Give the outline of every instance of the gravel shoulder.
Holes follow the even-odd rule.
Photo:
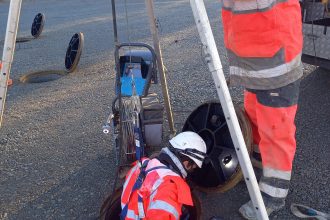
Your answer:
[[[108,1],[68,0],[32,0],[23,2],[18,36],[29,36],[33,17],[40,12],[46,13],[46,21],[44,31],[39,39],[17,45],[11,75],[15,84],[9,88],[8,93],[3,126],[0,131],[0,219],[96,219],[103,200],[110,191],[114,173],[113,137],[104,135],[101,130],[103,123],[111,109],[111,102],[114,97],[114,67],[111,7]],[[303,203],[317,209],[329,212],[330,156],[330,128],[330,72],[308,65],[304,65],[305,78],[303,78],[297,118],[297,139],[298,145],[291,188],[286,208],[271,219],[295,219],[288,208],[291,202]],[[188,1],[177,1],[155,0],[156,13],[161,23],[161,42],[165,64],[168,70],[169,91],[173,107],[176,130],[180,130],[187,115],[200,104],[217,96],[213,81],[201,56],[201,45]],[[21,84],[18,78],[27,72],[52,69],[64,70],[64,55],[71,36],[77,32],[83,32],[85,37],[85,46],[77,71],[55,81],[38,84]],[[229,219],[240,219],[237,213],[238,207],[249,199],[246,186],[242,183],[229,192],[222,194],[198,194],[203,204],[203,220],[217,214]],[[144,3],[136,0],[132,0],[128,2],[130,34],[130,40],[152,44]],[[220,17],[220,6],[217,0],[205,1],[223,65],[224,73],[228,74],[228,66],[223,45]],[[124,0],[117,5],[119,32],[120,41],[128,41],[126,27]],[[0,1],[0,49],[2,52],[8,9],[8,1]],[[242,88],[230,88],[233,102],[242,103]],[[165,120],[164,125],[164,139],[168,138],[169,130]],[[161,88],[154,85],[151,90],[161,96]]]

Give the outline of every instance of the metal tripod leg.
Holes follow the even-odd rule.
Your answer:
[[[154,11],[154,5],[153,0],[145,0],[146,4],[146,7],[149,19],[150,28],[153,40],[154,45],[154,49],[157,56],[157,65],[160,76],[164,103],[166,111],[171,135],[173,136],[177,133],[174,127],[173,116],[170,100],[167,83],[165,71],[165,67],[163,63],[162,54],[160,46],[159,38],[158,33]]]
[[[253,169],[245,143],[243,137],[230,95],[223,72],[220,59],[214,38],[207,14],[203,0],[190,0],[191,7],[194,15],[195,20],[203,46],[206,57],[205,58],[214,81],[216,88],[226,119],[240,164],[250,196],[259,220],[268,220],[268,216],[265,207]]]
[[[11,0],[9,10],[7,24],[5,40],[3,50],[2,62],[2,66],[0,76],[0,98],[1,102],[0,109],[0,126],[1,126],[3,115],[6,97],[7,89],[7,82],[9,78],[11,66],[15,49],[16,37],[18,28],[21,6],[22,0]]]

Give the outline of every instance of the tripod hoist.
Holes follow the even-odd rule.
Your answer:
[[[165,74],[165,70],[162,59],[154,11],[153,0],[145,0],[147,10],[149,17],[150,28],[154,43],[154,47],[141,43],[119,43],[118,38],[116,17],[115,0],[111,0],[114,30],[115,50],[116,80],[116,97],[113,102],[112,111],[103,129],[103,133],[109,133],[111,125],[116,136],[117,162],[118,167],[120,167],[121,150],[124,149],[127,160],[137,159],[145,154],[145,146],[160,145],[162,138],[162,121],[159,117],[162,113],[162,109],[159,104],[155,95],[149,95],[148,91],[151,82],[157,83],[157,72],[159,73],[167,118],[168,119],[171,135],[175,135],[175,130],[173,124],[173,117],[170,103]],[[236,153],[235,156],[242,172],[253,204],[257,213],[258,219],[268,219],[266,211],[251,163],[248,152],[229,91],[224,76],[220,59],[203,0],[190,0],[190,4],[193,12],[195,21],[203,47],[205,60],[212,75],[220,101],[223,114],[223,118],[228,128],[233,145],[232,150]],[[9,78],[11,66],[13,59],[20,12],[22,0],[11,0],[9,10],[4,48],[2,60],[3,64],[1,68],[0,81],[0,99],[2,103],[0,107],[1,115],[2,119],[7,89],[7,82]],[[219,106],[208,105],[208,113],[215,109],[209,122],[211,127],[222,126],[214,112],[219,112]],[[129,52],[120,56],[120,50],[129,47]],[[203,135],[204,129],[200,131],[202,137],[207,139],[208,135]],[[184,128],[189,127],[189,117]],[[138,50],[131,50],[132,46],[140,49]],[[229,158],[224,158],[223,162],[231,159]],[[224,168],[227,166],[219,166],[218,168]],[[150,110],[150,115],[146,114]],[[216,183],[221,185],[221,181]],[[124,141],[124,136],[127,137]]]
[[[150,96],[148,92],[151,82],[157,83],[157,69],[160,74],[163,96],[170,129],[173,136],[175,133],[165,74],[161,53],[155,16],[153,0],[145,0],[147,10],[149,18],[150,28],[154,44],[154,48],[146,44],[140,43],[118,43],[115,0],[111,0],[114,32],[115,47],[116,83],[116,96],[113,102],[112,111],[103,129],[104,133],[109,133],[110,124],[112,124],[117,135],[116,139],[117,159],[118,168],[120,165],[120,151],[124,150],[127,160],[138,159],[145,155],[145,149],[151,141],[156,139],[155,147],[162,143],[162,130],[159,118],[154,122],[146,123],[145,113],[147,112],[145,103],[159,103],[154,100],[154,95]],[[223,115],[227,124],[237,157],[247,185],[250,196],[258,214],[258,219],[268,219],[266,211],[252,166],[235,110],[226,82],[223,72],[221,63],[205,7],[204,2],[200,0],[190,0],[190,3],[201,40],[204,49],[205,59],[213,78],[223,111]],[[129,51],[120,56],[119,50],[127,47]],[[132,47],[146,49],[142,52],[141,50],[131,50]],[[189,118],[183,130],[187,130],[189,123]],[[161,115],[161,107],[157,109],[160,110],[159,115]],[[199,132],[204,139],[202,132]],[[208,109],[212,108],[209,104]],[[128,27],[128,17],[127,22]]]

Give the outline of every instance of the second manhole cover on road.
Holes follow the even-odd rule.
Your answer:
[[[38,13],[35,17],[32,24],[31,29],[31,34],[34,38],[38,38],[40,35],[42,33],[45,21],[45,15],[42,13]]]
[[[79,32],[80,33],[75,33],[72,37],[70,41],[66,52],[65,61],[65,71],[63,70],[52,70],[33,72],[25,74],[21,77],[20,76],[20,81],[24,83],[40,83],[57,80],[63,76],[67,75],[69,73],[73,72],[76,68],[79,62],[83,47],[84,39],[83,33]]]

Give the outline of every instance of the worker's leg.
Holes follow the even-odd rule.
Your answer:
[[[253,143],[257,145],[259,144],[260,140],[260,138],[257,127],[257,109],[256,111],[257,99],[256,94],[253,93],[248,91],[245,91],[244,96],[244,107],[247,114],[250,120],[252,128],[253,134]]]
[[[256,107],[257,103],[257,99],[256,94],[248,91],[245,91],[244,96],[244,107],[247,114],[250,120],[253,134],[253,151],[251,157],[251,161],[254,167],[260,168],[261,170],[262,166],[261,160],[262,161],[260,152],[259,148],[260,136],[257,127],[257,111]]]
[[[296,114],[300,80],[284,87],[271,90],[248,90],[251,92],[256,94],[257,101],[256,108],[257,128],[260,136],[259,148],[262,156],[263,174],[259,182],[259,186],[265,203],[268,214],[284,207],[286,197],[289,190],[289,184],[291,177],[292,164],[296,148],[295,133],[296,128],[294,122],[295,116]],[[257,219],[251,201],[240,208],[240,213],[247,219]]]

